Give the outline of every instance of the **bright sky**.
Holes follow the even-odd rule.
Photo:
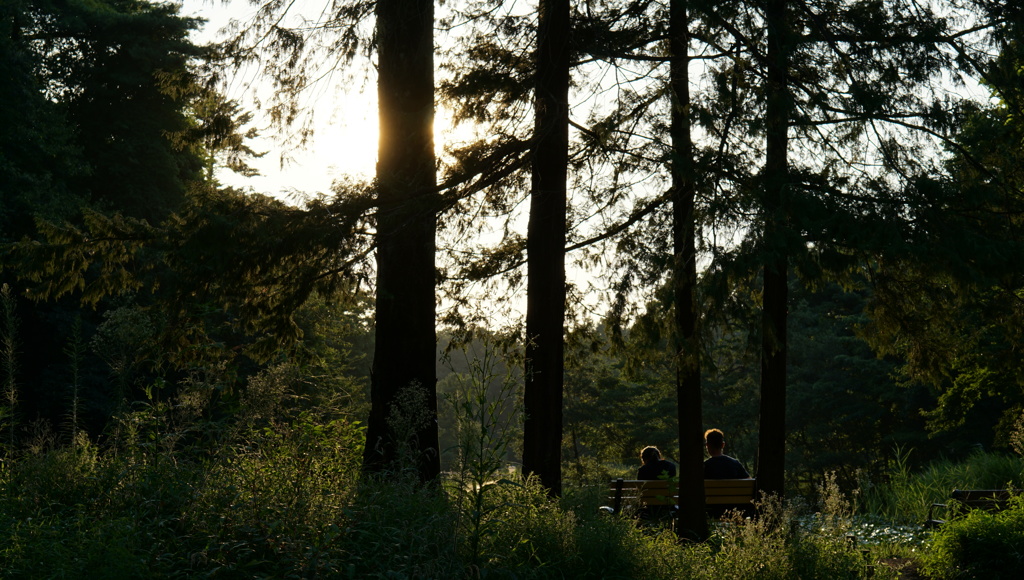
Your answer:
[[[362,82],[350,83],[343,87],[317,86],[305,99],[314,112],[315,137],[305,149],[285,151],[290,160],[281,165],[283,147],[267,119],[260,119],[253,98],[251,88],[262,83],[256,74],[242,72],[230,80],[226,95],[257,116],[256,126],[264,136],[252,148],[269,153],[254,163],[262,176],[248,179],[225,170],[217,174],[222,183],[274,196],[289,202],[300,201],[302,196],[328,192],[333,181],[347,175],[360,179],[371,179],[375,172],[378,129],[375,77],[371,74]],[[246,21],[254,11],[247,0],[175,0],[181,3],[183,15],[200,17],[209,21],[196,36],[198,43],[222,39],[221,29],[232,19]],[[473,138],[474,129],[466,124],[452,131],[449,111],[439,106],[435,114],[435,140],[439,152],[445,141],[465,141]],[[589,277],[571,268],[570,279],[582,289],[590,287]],[[502,235],[499,231],[483,235],[488,243],[497,243]],[[318,8],[330,0],[296,0]],[[513,298],[513,313],[524,310],[525,304]],[[497,325],[509,322],[502,315],[498,315]]]
[[[363,85],[348,86],[338,90],[325,88],[308,96],[309,106],[314,108],[315,139],[305,148],[286,152],[287,158],[282,165],[282,147],[266,119],[261,119],[252,99],[251,86],[258,79],[239,76],[228,89],[227,96],[241,103],[244,108],[258,116],[255,125],[263,135],[252,148],[268,153],[254,163],[261,173],[259,177],[245,178],[226,171],[217,175],[223,183],[245,188],[287,199],[296,191],[310,194],[327,191],[334,180],[346,174],[361,178],[372,178],[375,167],[378,135],[375,86],[372,80]],[[209,21],[196,37],[200,41],[219,39],[218,32],[232,19],[245,20],[254,10],[246,0],[232,0],[226,4],[221,0],[181,0],[183,15],[200,17]]]

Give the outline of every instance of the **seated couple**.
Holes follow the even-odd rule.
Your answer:
[[[739,461],[729,456],[724,454],[725,441],[723,432],[718,429],[710,429],[705,432],[705,442],[709,457],[704,463],[704,479],[747,479],[751,476]],[[675,477],[677,472],[675,464],[661,458],[661,452],[654,446],[647,446],[641,452],[641,460],[643,464],[637,471],[637,480],[651,480],[658,479],[662,476]]]

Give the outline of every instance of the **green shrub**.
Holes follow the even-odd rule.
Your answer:
[[[86,443],[29,453],[0,462],[0,564],[3,577],[322,578],[558,578],[687,579],[858,578],[867,572],[865,560],[844,540],[852,509],[830,478],[822,489],[821,512],[812,516],[774,502],[765,503],[759,520],[736,520],[719,527],[710,543],[681,543],[669,527],[597,514],[607,482],[591,488],[566,487],[563,499],[554,499],[532,479],[524,479],[505,469],[505,457],[513,441],[507,389],[487,394],[491,376],[481,371],[451,397],[459,429],[457,467],[439,484],[422,484],[409,468],[372,476],[359,473],[365,432],[330,399],[298,396],[301,369],[281,365],[253,379],[233,419],[221,419],[178,401],[151,399],[123,409],[102,448]]]
[[[5,577],[154,577],[177,578],[205,577],[512,578],[748,579],[777,578],[858,578],[866,572],[865,560],[843,539],[845,503],[825,501],[826,513],[810,525],[797,526],[793,509],[767,504],[759,520],[737,520],[719,527],[711,543],[682,545],[667,526],[639,526],[627,518],[600,516],[595,511],[601,495],[595,490],[568,489],[563,500],[554,500],[533,480],[496,482],[482,497],[484,504],[469,503],[449,485],[421,485],[413,474],[401,472],[370,477],[358,475],[360,429],[343,421],[324,424],[301,412],[290,422],[267,425],[200,461],[166,451],[159,455],[101,452],[94,448],[55,450],[3,465],[0,531],[0,565]],[[480,508],[487,514],[485,527],[466,527],[467,510]],[[882,569],[874,577],[888,577]]]
[[[809,579],[826,578],[834,580],[863,578],[867,570],[867,562],[863,556],[846,541],[841,538],[804,533],[797,539],[791,542],[792,577]]]
[[[437,486],[420,484],[414,473],[399,472],[366,477],[357,487],[351,503],[345,509],[339,524],[341,533],[332,547],[344,573],[353,578],[459,578],[465,575],[465,566],[459,557],[456,542],[456,522],[448,498]]]
[[[1019,578],[1024,566],[1024,498],[1018,497],[1013,499],[1008,509],[995,513],[990,513],[983,510],[973,510],[963,517],[948,522],[933,534],[932,541],[924,559],[924,570],[935,578],[952,579],[980,579],[991,580]]]
[[[94,520],[84,515],[74,516],[67,515],[3,521],[0,525],[0,558],[4,578],[82,578],[109,579],[149,577],[144,539],[138,532],[138,527],[133,521],[108,519]]]
[[[214,462],[206,466],[188,505],[182,506],[181,524],[189,539],[176,549],[188,549],[188,560],[225,571],[269,572],[282,569],[301,570],[305,576],[337,571],[336,559],[328,554],[346,509],[355,493],[363,434],[360,427],[339,419],[327,422],[316,420],[307,412],[303,412],[290,422],[277,422],[250,434],[237,444],[224,448]]]
[[[154,466],[111,454],[104,455],[88,442],[26,455],[8,463],[2,473],[0,504],[0,566],[5,578],[122,578],[147,576],[153,546],[159,542],[158,536],[167,531],[160,523],[172,519],[178,503],[169,491],[185,483],[180,470],[155,471]]]
[[[694,572],[693,557],[679,545],[676,535],[667,528],[656,527],[644,529],[637,526],[629,519],[610,517],[606,514],[594,514],[592,503],[586,517],[577,514],[576,539],[575,546],[578,562],[571,567],[583,578],[657,579],[664,578],[697,578]],[[710,552],[707,548],[703,547],[704,556]]]

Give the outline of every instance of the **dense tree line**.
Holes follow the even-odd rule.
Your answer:
[[[129,2],[94,3],[17,1],[4,3],[2,44],[4,73],[2,154],[0,158],[0,189],[4,193],[0,214],[0,240],[7,243],[35,233],[34,217],[59,221],[77,217],[81,207],[121,211],[123,215],[157,222],[182,206],[189,183],[203,175],[204,163],[201,119],[189,117],[185,109],[207,97],[187,66],[188,60],[200,57],[203,50],[187,41],[188,32],[198,23],[179,16],[172,7]],[[48,396],[47,391],[63,393],[64,378],[55,373],[49,361],[72,340],[71,323],[79,316],[73,304],[30,306],[19,296],[21,323],[19,381],[31,386],[21,395],[24,415],[54,416],[62,408],[64,396]],[[81,367],[82,379],[96,384],[104,379],[102,366],[88,365]],[[103,318],[83,313],[84,336],[89,336]],[[107,405],[108,401],[87,405],[88,417]],[[13,283],[12,271],[4,269],[3,282]]]
[[[171,397],[178,384],[199,381],[218,394],[230,395],[285,343],[303,334],[295,311],[318,291],[325,295],[356,280],[350,256],[359,254],[358,220],[335,230],[337,207],[325,202],[311,202],[301,211],[271,199],[219,187],[213,176],[216,166],[251,175],[250,116],[212,89],[203,70],[218,59],[215,48],[195,46],[188,36],[201,22],[180,16],[175,6],[142,2],[84,3],[17,2],[5,4],[4,64],[10,64],[11,83],[5,84],[5,126],[3,149],[3,278],[19,320],[4,331],[16,354],[7,418],[24,425],[43,420],[55,428],[73,414],[77,428],[99,437],[114,415],[151,392],[154,384],[169,385]]]

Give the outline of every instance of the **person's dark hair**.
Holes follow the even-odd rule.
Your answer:
[[[659,460],[661,457],[661,453],[656,447],[652,446],[648,446],[643,448],[640,455],[641,460],[645,464],[655,461]]]
[[[724,447],[724,435],[722,431],[718,429],[709,429],[704,433],[706,444],[707,446],[714,449],[720,449]]]

